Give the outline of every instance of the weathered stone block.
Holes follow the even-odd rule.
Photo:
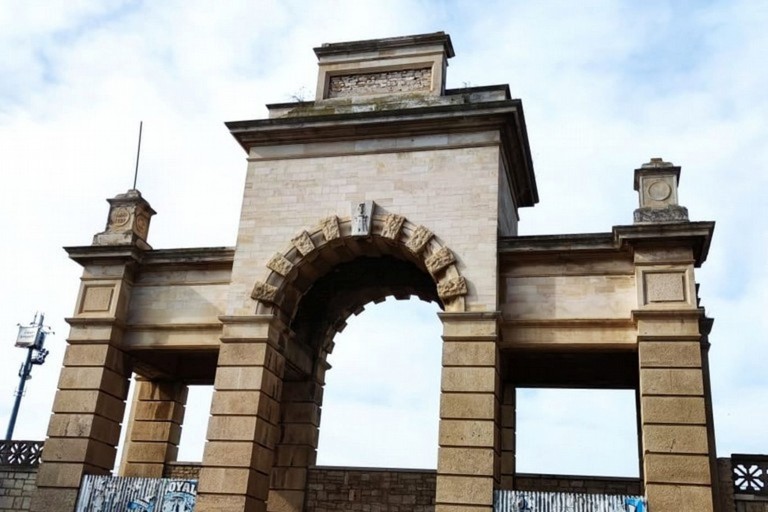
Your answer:
[[[444,367],[442,371],[441,388],[443,392],[477,392],[496,393],[497,373],[495,367]]]
[[[280,407],[278,402],[266,394],[259,391],[236,391],[224,390],[215,392],[211,404],[211,413],[214,415],[238,415],[258,416],[265,419],[271,423],[277,424],[280,412]]]
[[[659,367],[684,367],[701,368],[701,345],[697,342],[640,342],[638,346],[640,366],[644,368]]]
[[[495,342],[451,341],[447,341],[443,343],[442,363],[445,366],[495,366],[497,359],[497,350]]]
[[[711,481],[709,459],[707,455],[673,455],[646,453],[644,459],[645,477],[647,483],[696,484],[709,485]]]
[[[703,388],[702,373],[700,369],[657,369],[641,369],[640,374],[640,390],[643,395],[703,395]]]
[[[489,448],[466,448],[440,447],[438,454],[438,473],[443,474],[450,474],[454,475],[458,474],[488,476],[494,476],[494,450]]]
[[[701,424],[702,425],[706,423],[705,405],[704,398],[700,397],[684,397],[642,397],[641,402],[641,408],[642,420],[643,424],[652,423]]]
[[[708,454],[708,448],[707,431],[705,426],[681,425],[645,425],[643,428],[643,447],[645,451],[656,452],[673,453]]]
[[[440,412],[440,417],[448,419],[486,419],[493,420],[495,416],[496,406],[496,400],[494,394],[441,393]]]
[[[467,476],[454,476],[438,475],[436,483],[436,503],[464,504],[473,505],[492,505],[493,501],[493,477]]]
[[[482,447],[493,448],[495,444],[495,425],[493,421],[487,420],[441,420],[439,427],[439,442],[440,446],[470,447]]]
[[[709,512],[713,511],[713,503],[712,490],[709,486],[697,485],[681,485],[648,483],[646,486],[646,495],[648,499],[649,510],[661,512],[678,512],[682,510]]]

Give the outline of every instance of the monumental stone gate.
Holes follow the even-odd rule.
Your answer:
[[[715,449],[707,358],[709,320],[699,304],[694,271],[706,258],[715,223],[691,222],[676,198],[680,168],[656,158],[633,172],[639,203],[632,225],[616,226],[604,233],[544,236],[517,236],[518,210],[539,202],[521,100],[512,99],[507,85],[445,90],[446,68],[454,52],[448,34],[433,34],[333,44],[314,48],[320,63],[315,101],[268,105],[269,119],[226,123],[247,154],[248,168],[236,247],[154,250],[146,243],[153,209],[136,189],[111,199],[106,230],[94,236],[92,245],[66,248],[70,257],[84,269],[38,478],[32,510],[73,510],[83,477],[112,472],[132,371],[137,377],[120,475],[158,478],[176,457],[188,384],[213,384],[214,388],[195,511],[303,511],[309,469],[315,462],[327,357],[346,319],[371,301],[413,295],[440,305],[443,328],[439,448],[434,507],[437,512],[491,511],[495,489],[515,489],[515,394],[520,386],[636,389],[642,488],[652,512],[712,511],[716,494]]]

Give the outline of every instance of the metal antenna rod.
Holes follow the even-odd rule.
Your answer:
[[[141,146],[142,132],[143,125],[143,121],[140,121],[140,127],[139,131],[138,144],[136,160],[134,178],[133,185],[132,189],[136,189],[138,171]]]

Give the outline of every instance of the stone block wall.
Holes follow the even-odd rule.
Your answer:
[[[170,462],[165,465],[163,474],[163,478],[181,479],[188,480],[198,480],[201,467],[201,463],[197,462]]]
[[[515,474],[515,490],[546,492],[569,492],[593,494],[607,494],[642,495],[642,482],[637,478],[574,476],[566,475],[554,475],[522,474]]]
[[[0,468],[0,512],[13,511],[28,511],[30,507],[31,498],[36,488],[37,466],[23,467],[15,465],[2,465]]]
[[[430,512],[434,510],[434,504],[436,472],[431,470],[387,469],[328,467],[316,467],[309,470],[305,512]]]

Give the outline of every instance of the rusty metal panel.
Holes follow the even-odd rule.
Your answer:
[[[494,507],[495,512],[649,512],[644,499],[640,496],[571,493],[499,490],[495,492]]]
[[[86,475],[83,479],[75,512],[123,512],[127,511],[144,512],[193,512],[195,507],[197,488],[197,480],[188,480]]]

